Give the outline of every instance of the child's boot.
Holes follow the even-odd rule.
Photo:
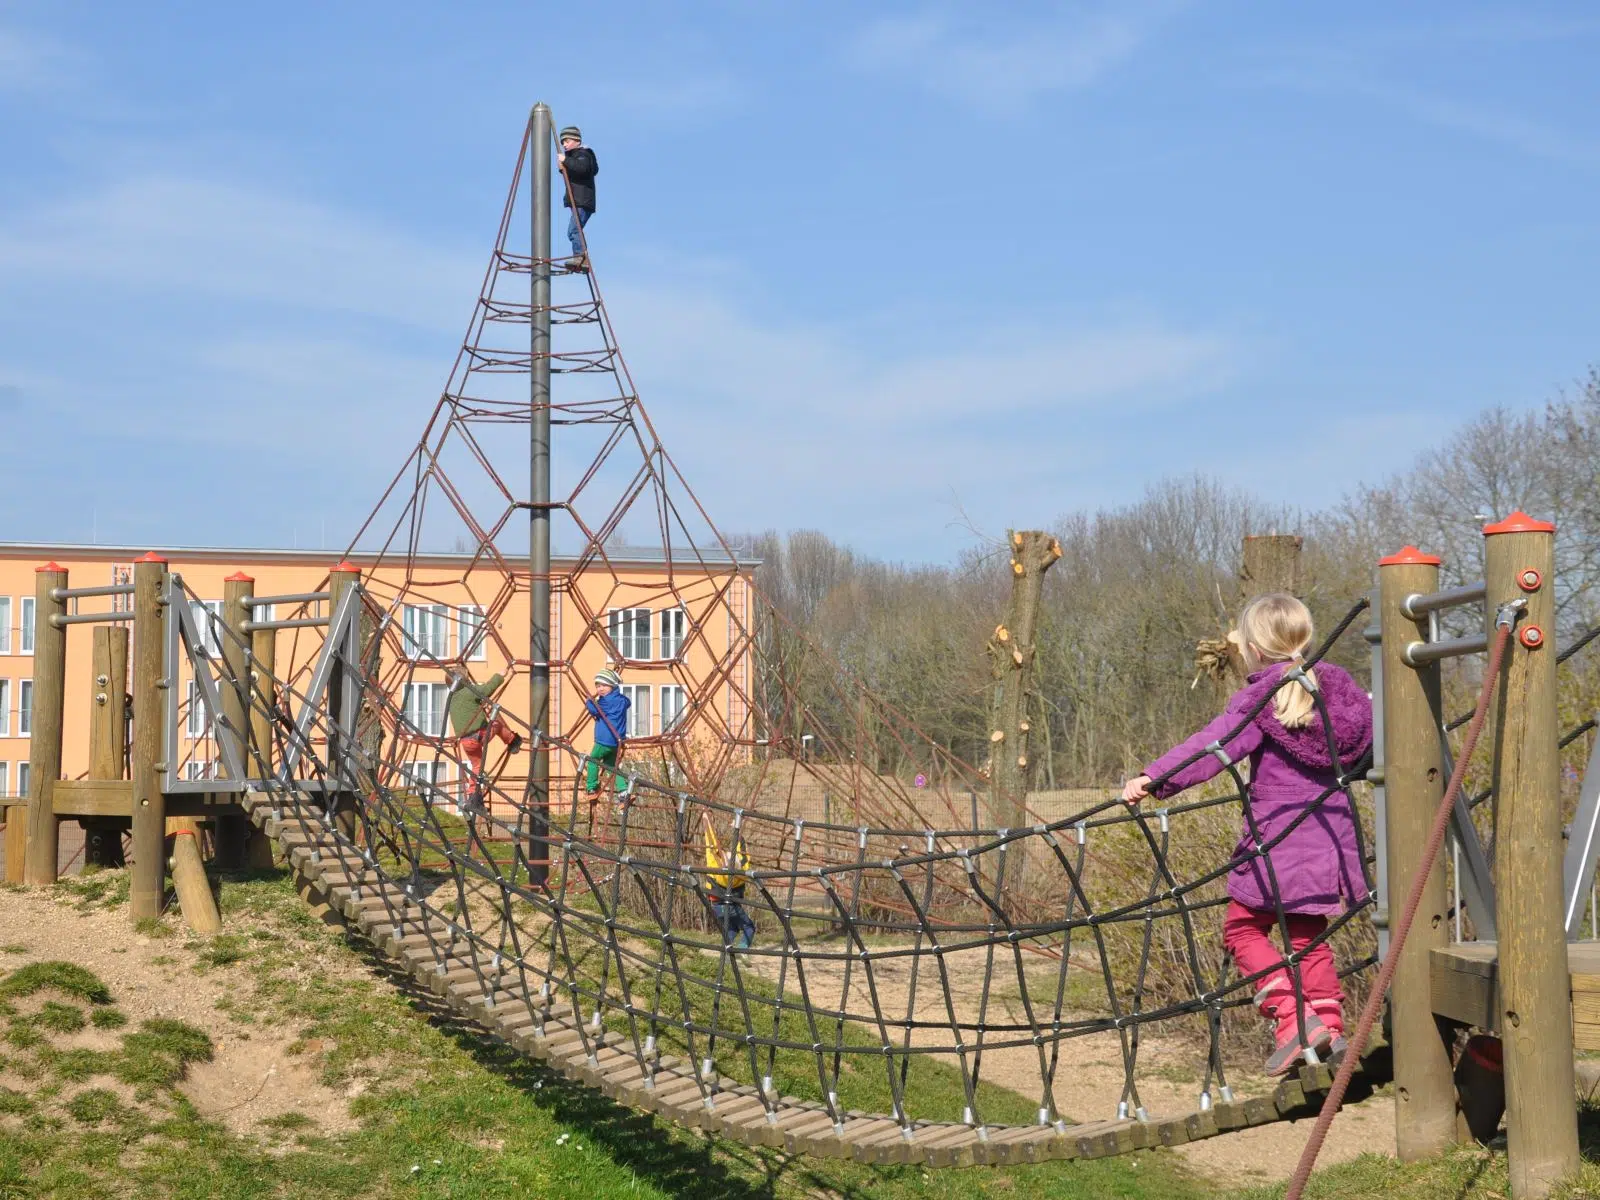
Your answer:
[[[1265,1016],[1276,1022],[1275,1049],[1266,1061],[1265,1070],[1268,1075],[1275,1076],[1288,1073],[1304,1060],[1304,1051],[1309,1048],[1320,1053],[1328,1050],[1332,1041],[1332,1033],[1309,1006],[1303,1013],[1304,1038],[1302,1039],[1302,1015],[1289,990],[1268,988],[1256,994],[1255,1003]]]
[[[1324,1057],[1330,1063],[1336,1062],[1348,1049],[1348,1043],[1346,1039],[1341,1001],[1333,999],[1318,999],[1309,1002],[1309,1006],[1330,1033],[1330,1043]]]

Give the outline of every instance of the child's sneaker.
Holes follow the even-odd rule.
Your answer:
[[[1320,1054],[1329,1051],[1333,1038],[1331,1031],[1314,1014],[1308,1013],[1304,1017],[1305,1041],[1301,1041],[1298,1021],[1291,1016],[1280,1022],[1277,1047],[1266,1061],[1265,1072],[1270,1076],[1286,1075],[1304,1060],[1304,1050],[1308,1048]]]
[[[618,807],[626,807],[631,800],[632,796],[634,781],[632,777],[627,777],[621,781],[621,786],[617,788],[615,795],[615,801]]]
[[[513,755],[519,752],[523,748],[524,740],[520,733],[515,733],[507,747],[507,755]]]

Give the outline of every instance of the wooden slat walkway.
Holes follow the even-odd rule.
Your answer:
[[[954,1122],[913,1122],[909,1131],[884,1115],[848,1112],[837,1125],[822,1104],[786,1096],[766,1103],[754,1087],[699,1079],[694,1064],[675,1056],[644,1052],[622,1033],[584,1029],[556,1010],[559,999],[529,995],[514,963],[501,962],[425,909],[398,884],[364,862],[356,849],[341,847],[315,811],[257,793],[244,803],[254,823],[275,840],[314,898],[320,896],[340,918],[457,1011],[526,1054],[625,1105],[657,1113],[669,1120],[755,1146],[872,1163],[915,1163],[927,1166],[996,1165],[1110,1156],[1158,1146],[1175,1146],[1234,1130],[1313,1113],[1332,1082],[1328,1067],[1303,1067],[1268,1096],[1217,1103],[1211,1110],[1145,1120],[1117,1120],[1065,1126],[971,1126]]]

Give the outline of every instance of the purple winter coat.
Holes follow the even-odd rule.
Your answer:
[[[1259,714],[1223,745],[1233,761],[1250,760],[1249,801],[1262,842],[1269,842],[1337,782],[1319,709],[1307,726],[1289,731],[1277,722],[1270,699]],[[1340,912],[1346,901],[1359,902],[1368,896],[1349,794],[1336,791],[1268,852],[1286,913],[1331,915]],[[1248,684],[1231,697],[1222,716],[1147,766],[1144,773],[1156,780],[1198,753],[1196,759],[1150,793],[1164,799],[1216,776],[1224,769],[1221,760],[1204,749],[1236,729],[1274,685],[1288,664],[1276,664],[1250,675]],[[1341,765],[1346,771],[1364,756],[1372,741],[1372,708],[1369,696],[1344,669],[1320,662],[1313,669],[1332,721]],[[1253,909],[1273,911],[1272,887],[1264,862],[1251,854],[1253,840],[1246,820],[1229,877],[1228,894],[1237,902]]]

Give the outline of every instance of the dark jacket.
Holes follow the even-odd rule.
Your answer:
[[[598,173],[598,163],[593,150],[583,145],[566,153],[564,162],[566,178],[570,185],[570,196],[563,186],[563,206],[571,208],[575,202],[577,207],[594,212],[596,208],[596,196],[594,180]]]
[[[481,685],[466,681],[450,689],[447,699],[447,713],[458,738],[476,733],[486,725],[488,720],[486,712],[490,698],[503,682],[503,674],[496,673]]]

